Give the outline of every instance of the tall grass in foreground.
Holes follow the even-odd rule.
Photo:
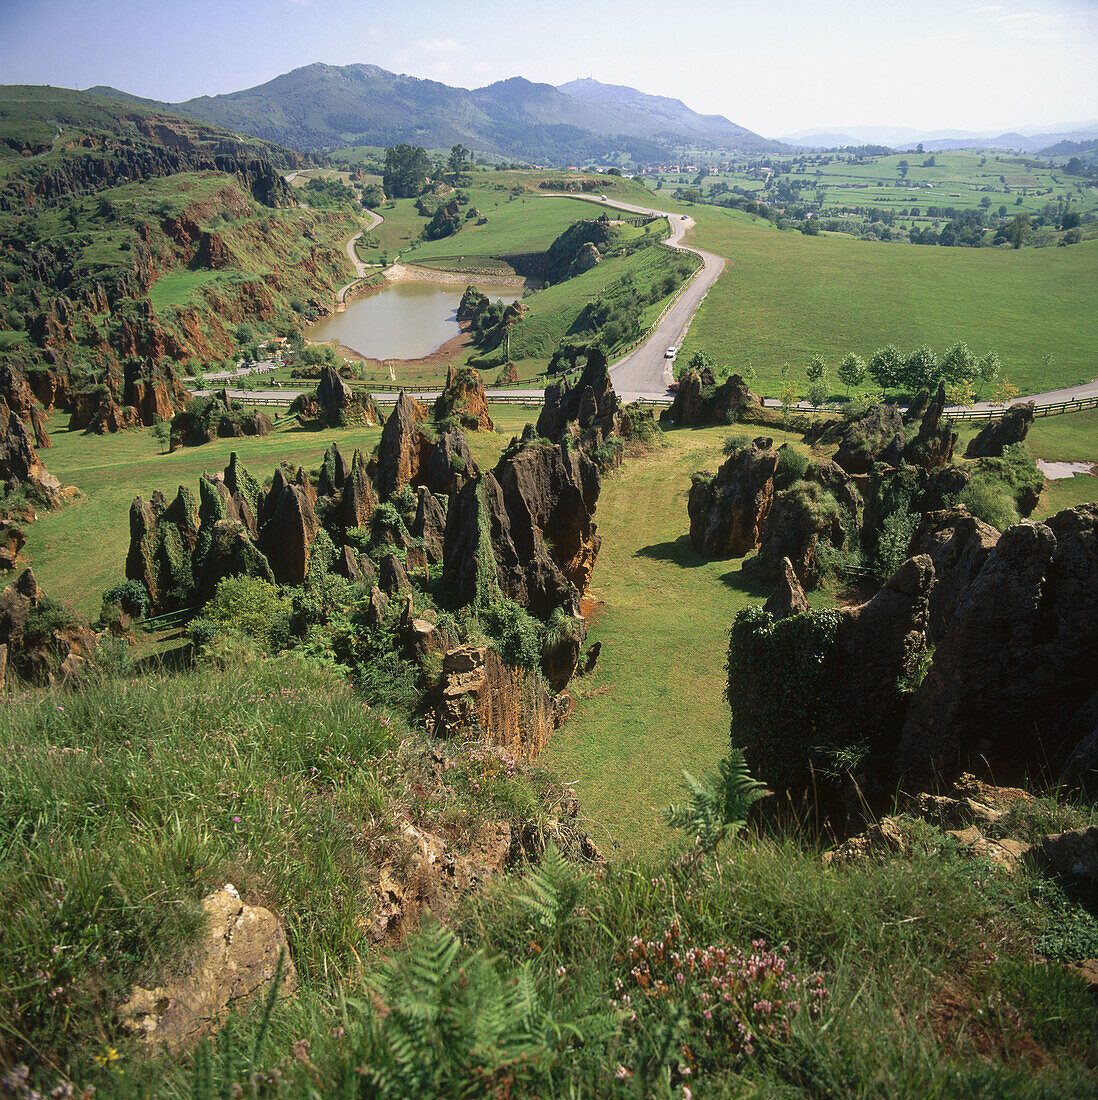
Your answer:
[[[394,716],[365,707],[341,680],[282,658],[135,680],[103,679],[65,697],[42,693],[11,700],[0,713],[0,883],[6,910],[0,929],[0,1063],[27,1062],[39,1089],[68,1078],[105,1096],[527,1096],[550,1097],[865,1096],[1084,1097],[1098,1094],[1098,1003],[1079,978],[1039,959],[1098,956],[1098,919],[1055,884],[1023,873],[1013,877],[960,853],[951,839],[928,827],[915,831],[905,856],[827,869],[816,846],[797,835],[745,832],[712,855],[581,869],[549,848],[539,865],[499,880],[468,901],[451,930],[428,925],[384,962],[371,952],[366,932],[379,862],[400,818],[418,821],[456,843],[476,820],[527,820],[537,813],[537,781],[478,764],[476,754],[452,751],[441,780],[424,783],[425,748]],[[145,1053],[118,1031],[114,1010],[132,982],[157,983],[184,967],[199,928],[197,901],[225,882],[280,914],[301,982],[295,998],[252,1005],[207,1045],[174,1055]]]

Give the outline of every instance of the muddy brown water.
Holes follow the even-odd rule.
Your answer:
[[[463,285],[425,282],[403,281],[390,284],[375,294],[352,301],[344,311],[326,318],[309,327],[305,334],[312,341],[326,341],[334,339],[370,359],[417,359],[426,356],[461,332],[456,314],[464,289]],[[511,285],[478,284],[478,288],[493,301],[498,299],[507,304],[520,298],[522,288]]]

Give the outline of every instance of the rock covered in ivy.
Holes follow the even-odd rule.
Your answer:
[[[314,542],[320,530],[319,521],[307,494],[297,484],[284,484],[279,493],[269,493],[265,504],[268,518],[259,531],[258,545],[268,561],[276,581],[281,584],[301,585],[305,579]]]
[[[442,434],[416,480],[425,484],[433,494],[451,495],[462,481],[477,475],[478,469],[470,451],[464,434],[460,428],[451,428]]]

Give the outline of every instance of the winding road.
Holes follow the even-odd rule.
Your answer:
[[[367,276],[368,272],[367,266],[358,259],[354,246],[363,234],[371,231],[384,221],[383,217],[375,212],[368,211],[372,219],[370,223],[347,241],[345,248],[348,256],[356,272],[356,279],[340,288],[337,292],[336,297],[337,303],[345,304],[346,295],[356,283]]]
[[[562,197],[591,202],[603,208],[643,215],[667,217],[671,232],[663,241],[667,246],[697,255],[703,263],[665,310],[644,342],[611,367],[611,380],[620,398],[626,403],[643,398],[670,398],[669,384],[673,381],[672,360],[665,357],[668,347],[680,347],[696,311],[726,266],[725,258],[682,243],[695,224],[694,219],[654,208],[617,201],[610,203],[600,197],[563,192],[547,192],[541,197]],[[1010,404],[1031,400],[1046,405],[1098,397],[1097,378],[1086,384],[1016,397]],[[344,303],[347,292],[366,274],[366,267],[357,258],[353,246],[363,233],[371,231],[385,219],[371,211],[372,222],[347,242],[346,249],[358,277],[337,291],[337,302]],[[492,389],[488,397],[527,398],[533,402],[542,402],[545,390],[541,388]],[[241,391],[231,390],[229,395],[245,400],[251,398],[284,400],[295,393],[283,390]],[[997,408],[987,400],[969,406],[953,407],[947,411],[987,411]],[[374,395],[379,404],[395,403],[396,394],[381,392]],[[438,390],[413,394],[418,398],[432,399],[438,395]],[[776,399],[768,399],[767,404],[781,405]],[[806,402],[799,402],[798,407],[809,407]]]

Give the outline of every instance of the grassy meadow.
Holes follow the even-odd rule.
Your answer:
[[[728,266],[697,312],[678,359],[684,363],[699,349],[721,364],[738,370],[754,365],[761,391],[776,397],[782,384],[781,364],[791,363],[790,378],[804,389],[804,366],[818,352],[833,368],[848,351],[868,358],[878,348],[891,342],[906,353],[926,343],[940,354],[960,339],[978,354],[997,350],[1006,375],[1024,394],[1090,381],[1098,372],[1098,312],[1091,307],[1092,288],[1098,284],[1098,240],[1067,248],[1007,250],[905,246],[780,232],[763,220],[711,207],[695,207],[690,211],[698,224],[690,242],[728,258]]]

